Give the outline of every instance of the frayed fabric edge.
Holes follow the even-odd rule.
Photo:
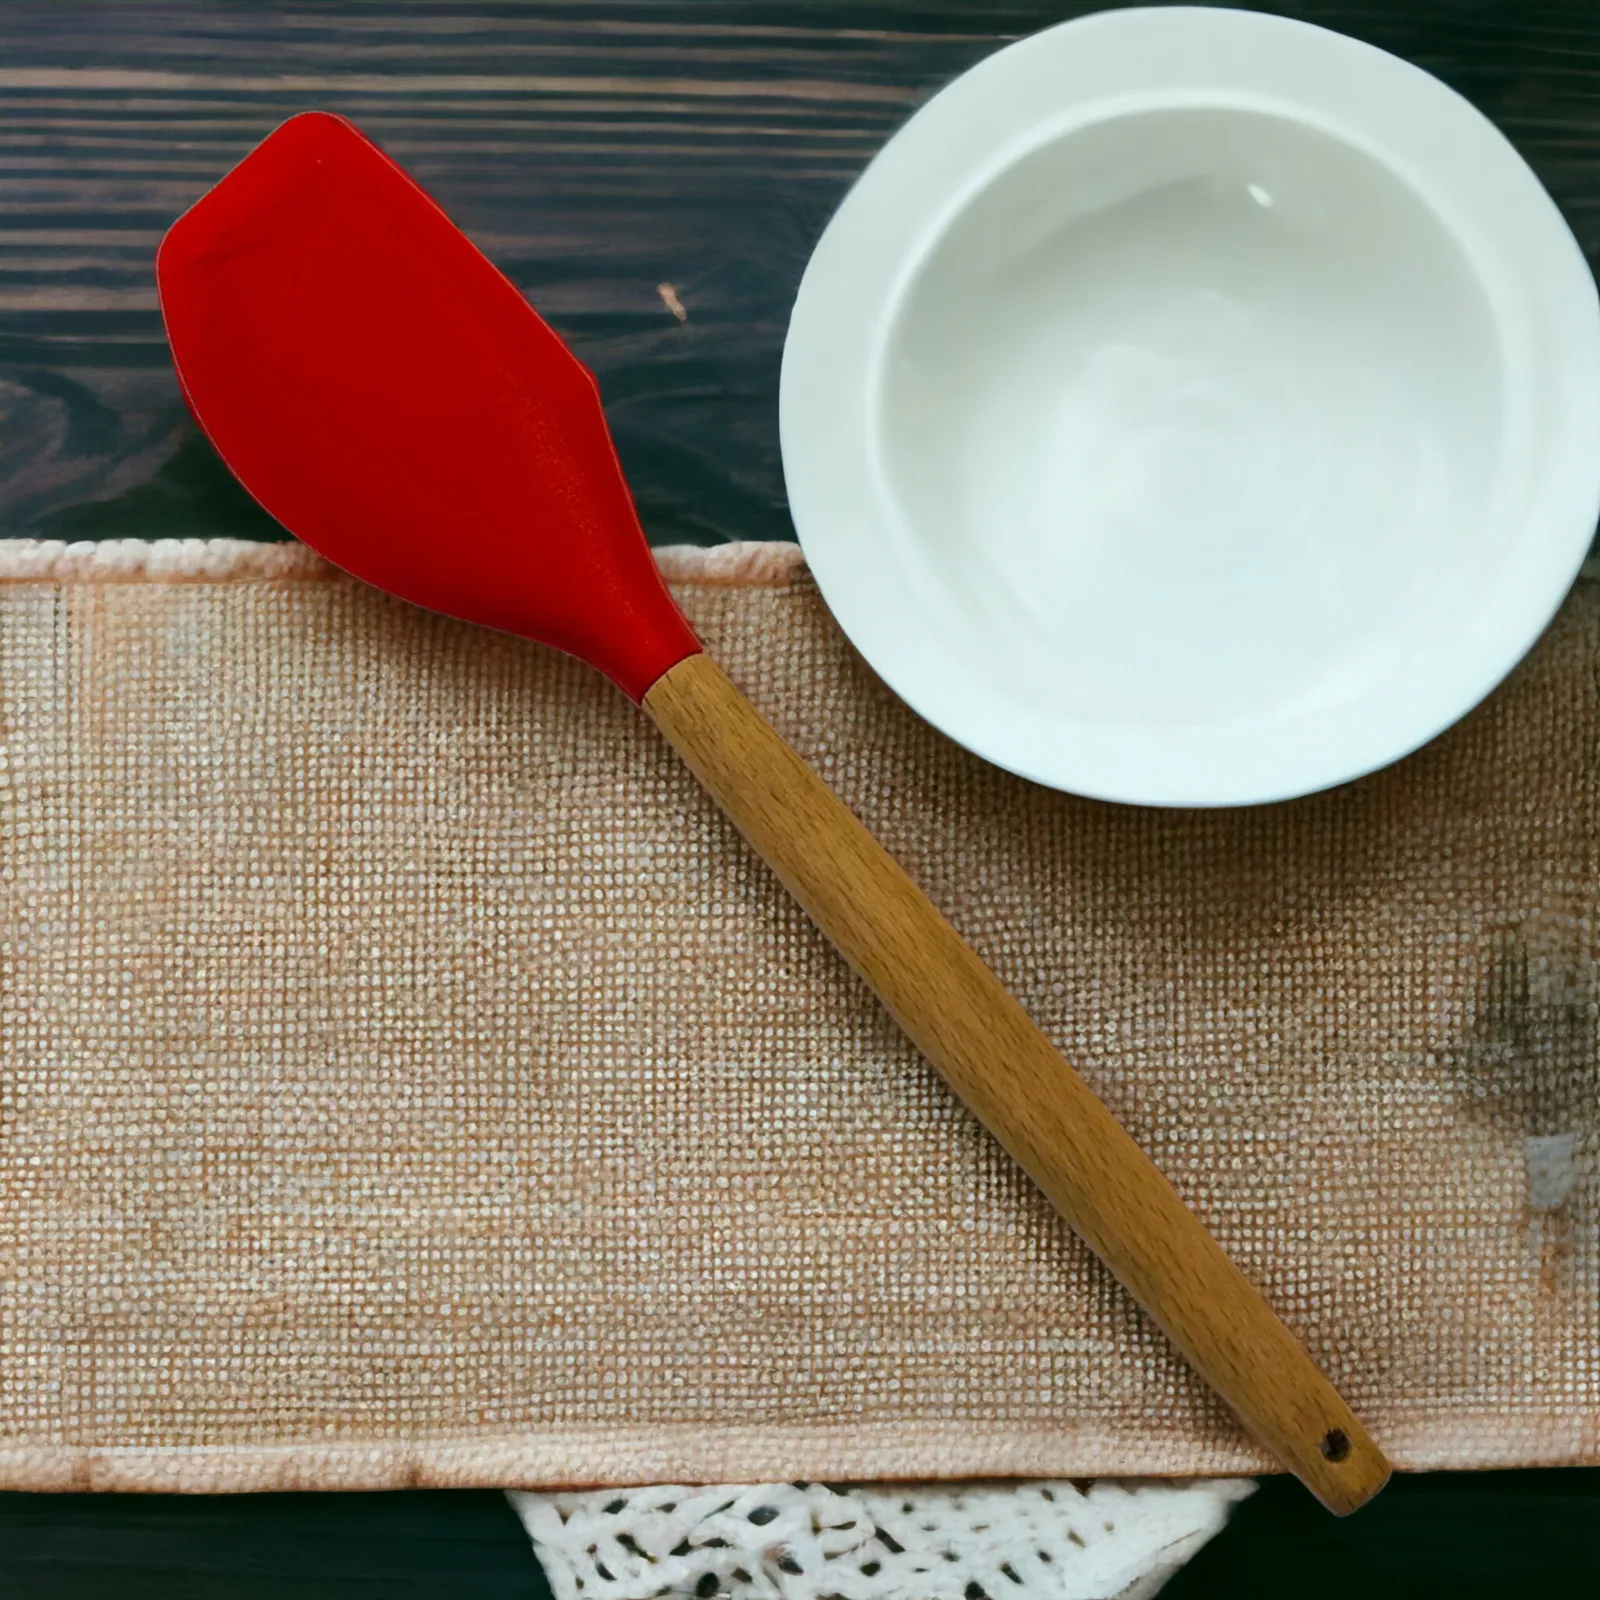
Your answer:
[[[304,579],[326,581],[343,577],[339,570],[305,545],[292,541],[270,543],[221,538],[211,539],[104,540],[71,542],[27,539],[0,539],[0,582],[97,583],[136,582],[225,582]],[[671,584],[712,586],[777,586],[799,579],[807,570],[798,544],[782,542],[744,541],[714,546],[665,546],[653,551],[663,576]]]
[[[1156,1427],[1133,1432],[1084,1426],[1032,1431],[1008,1426],[905,1422],[847,1426],[709,1427],[703,1424],[573,1428],[452,1439],[307,1441],[274,1445],[96,1446],[0,1441],[0,1488],[11,1490],[98,1490],[214,1493],[316,1489],[629,1487],[665,1483],[738,1483],[782,1480],[926,1482],[984,1478],[1179,1478],[1235,1476],[1277,1470],[1266,1455],[1244,1441],[1222,1443],[1167,1437]],[[1596,1465],[1598,1418],[1591,1408],[1560,1415],[1488,1409],[1441,1416],[1371,1418],[1392,1462],[1402,1471]]]

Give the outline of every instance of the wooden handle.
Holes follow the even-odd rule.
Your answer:
[[[778,736],[711,659],[699,653],[675,665],[646,694],[643,704],[704,786],[884,1004],[911,1039],[1257,1438],[1333,1512],[1347,1514],[1379,1491],[1390,1465],[1324,1375],[1108,1110],[1034,1025],[1022,1007],[834,793]]]

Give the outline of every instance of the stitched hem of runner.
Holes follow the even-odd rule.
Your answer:
[[[70,542],[26,539],[0,539],[0,582],[225,582],[303,579],[327,581],[343,574],[306,545],[293,541],[270,543],[221,538],[87,541]],[[673,584],[712,586],[779,586],[804,577],[807,568],[797,543],[746,541],[703,547],[683,545],[661,547],[653,552],[663,576]]]
[[[1088,1430],[1020,1431],[1008,1425],[906,1423],[873,1426],[708,1428],[702,1425],[571,1429],[487,1438],[460,1438],[421,1442],[309,1442],[282,1446],[88,1447],[39,1443],[0,1445],[0,1489],[213,1492],[431,1487],[549,1488],[772,1481],[925,1481],[997,1478],[1218,1477],[1275,1470],[1264,1455],[1245,1444],[1216,1444]],[[1600,1413],[1553,1414],[1509,1411],[1401,1421],[1372,1416],[1373,1430],[1396,1466],[1404,1471],[1600,1464]]]

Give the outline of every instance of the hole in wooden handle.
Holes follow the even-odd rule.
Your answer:
[[[1351,1443],[1347,1434],[1342,1429],[1332,1429],[1323,1436],[1320,1442],[1320,1449],[1323,1456],[1332,1463],[1343,1462],[1349,1455],[1351,1450]]]

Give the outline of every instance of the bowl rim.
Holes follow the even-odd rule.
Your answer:
[[[1320,791],[1389,765],[1457,722],[1513,670],[1553,618],[1588,555],[1600,509],[1600,296],[1582,251],[1554,202],[1506,137],[1469,102],[1422,69],[1351,37],[1273,14],[1203,7],[1142,7],[1081,16],[1000,49],[948,84],[900,127],[846,195],[815,249],[798,290],[783,354],[779,408],[781,453],[796,533],[826,604],[867,663],[920,716],[982,758],[1037,783],[1100,799],[1168,807],[1273,802]],[[928,619],[900,581],[890,529],[896,511],[877,447],[878,364],[907,292],[932,248],[978,192],[1039,147],[1111,116],[1212,106],[1286,118],[1341,140],[1386,168],[1432,210],[1480,283],[1509,364],[1508,431],[1540,456],[1518,526],[1507,530],[1506,574],[1450,614],[1447,638],[1434,608],[1418,614],[1435,632],[1396,681],[1351,702],[1339,716],[1268,738],[1248,730],[1123,727],[1024,711],[964,677],[950,653],[929,648]],[[1554,421],[1534,434],[1541,405]]]

